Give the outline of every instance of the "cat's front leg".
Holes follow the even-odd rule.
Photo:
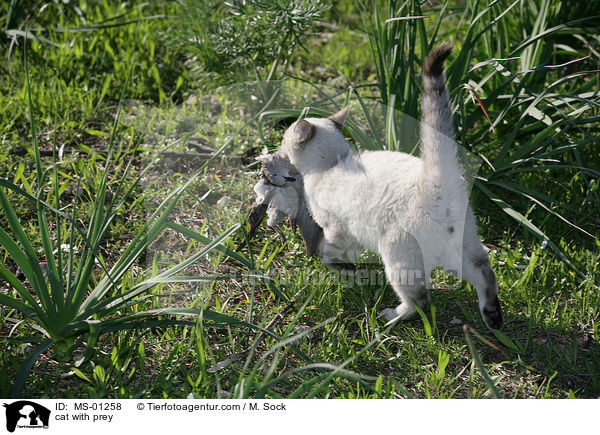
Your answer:
[[[319,252],[323,263],[332,270],[346,272],[344,273],[354,274],[358,271],[354,262],[356,258],[353,239],[338,225],[331,225],[323,229],[324,236],[322,240]]]

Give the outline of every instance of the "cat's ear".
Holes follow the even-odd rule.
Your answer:
[[[302,119],[297,121],[294,127],[295,140],[299,143],[305,142],[311,138],[314,132],[314,126],[307,121]]]
[[[348,106],[346,106],[335,114],[328,117],[340,131],[343,129],[344,123],[348,114],[349,109]]]

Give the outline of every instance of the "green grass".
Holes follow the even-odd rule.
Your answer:
[[[8,31],[1,38],[0,111],[0,172],[5,198],[0,227],[17,245],[1,244],[0,262],[22,287],[0,280],[0,397],[14,396],[16,379],[23,397],[161,398],[198,397],[465,398],[502,397],[555,398],[600,396],[600,243],[573,225],[595,236],[598,226],[598,144],[591,139],[598,134],[598,36],[580,21],[535,39],[546,30],[597,12],[593,5],[565,10],[565,5],[540,10],[536,2],[522,1],[477,38],[473,37],[513,3],[501,1],[475,21],[484,6],[470,1],[466,6],[447,5],[435,39],[451,41],[456,49],[449,75],[461,143],[487,158],[497,171],[484,164],[480,175],[488,181],[472,193],[482,239],[491,252],[507,323],[501,334],[488,332],[480,319],[474,290],[439,271],[431,305],[417,321],[387,326],[377,313],[397,302],[377,260],[370,257],[366,268],[372,279],[353,283],[305,255],[299,236],[286,227],[287,244],[282,247],[276,234],[262,228],[247,248],[233,252],[244,240],[243,227],[214,244],[227,230],[243,224],[254,197],[251,157],[280,141],[283,125],[249,119],[258,109],[247,102],[262,89],[251,86],[210,90],[220,79],[197,62],[173,36],[185,10],[176,2],[149,4],[82,1],[81,11],[52,3],[38,15],[10,15],[6,5],[0,6],[0,18]],[[359,89],[351,100],[356,113],[382,95],[376,85],[379,72],[358,2],[343,1],[325,13],[318,34],[292,55],[284,71],[305,81],[294,81],[274,109],[301,109],[321,91]],[[87,263],[90,274],[81,297],[93,297],[103,288],[99,304],[121,293],[137,296],[113,312],[97,311],[88,317],[105,327],[52,328],[50,315],[59,320],[61,307],[75,302],[61,296],[61,271],[67,269],[69,251],[75,252],[71,272]],[[406,22],[394,22],[394,31],[415,31],[414,62],[399,62],[405,73],[397,100],[402,111],[418,117],[420,34]],[[164,223],[133,253],[127,250],[138,232],[148,234],[149,217],[168,195],[181,194]],[[48,271],[27,271],[11,256],[19,249],[28,259],[48,263]],[[26,86],[24,39],[8,53],[15,31],[30,31],[26,53],[31,87]],[[423,8],[426,36],[431,39],[440,11]],[[479,104],[473,104],[462,86],[466,81],[473,87],[495,126],[492,130]],[[201,154],[198,144],[221,151],[220,158],[180,157],[175,153]],[[36,351],[50,329],[52,341],[70,340],[68,346],[49,345]],[[106,270],[94,264],[92,250],[85,251],[86,241],[97,248]],[[589,58],[561,67],[525,72],[536,66],[564,64],[589,54]],[[120,124],[114,121],[121,100],[136,100],[125,108]],[[349,131],[355,139],[366,140],[358,123]],[[94,222],[108,222],[104,232],[94,232]],[[91,233],[77,233],[67,216]],[[489,60],[514,56],[523,59],[494,63]],[[118,268],[133,255],[138,259],[130,267]],[[539,239],[536,230],[546,235],[555,247]],[[107,270],[116,283],[107,287]],[[33,316],[18,301],[39,312]],[[382,21],[387,7],[379,3]]]

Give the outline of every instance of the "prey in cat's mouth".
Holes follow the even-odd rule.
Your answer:
[[[282,245],[286,240],[279,226],[286,218],[293,227],[299,229],[308,255],[313,255],[316,251],[322,238],[322,229],[314,221],[310,215],[305,198],[302,180],[296,168],[291,165],[287,156],[281,153],[277,153],[269,155],[263,155],[256,159],[262,162],[261,173],[261,180],[255,185],[254,189],[257,195],[257,200],[248,217],[249,227],[248,240],[252,239],[266,216],[268,216],[267,225],[279,235]],[[245,245],[239,244],[238,251]]]

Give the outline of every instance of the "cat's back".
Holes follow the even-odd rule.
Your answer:
[[[388,182],[396,179],[408,181],[413,177],[417,177],[422,167],[422,160],[416,157],[406,153],[391,151],[364,151],[357,156],[367,176],[371,179],[382,179]]]

